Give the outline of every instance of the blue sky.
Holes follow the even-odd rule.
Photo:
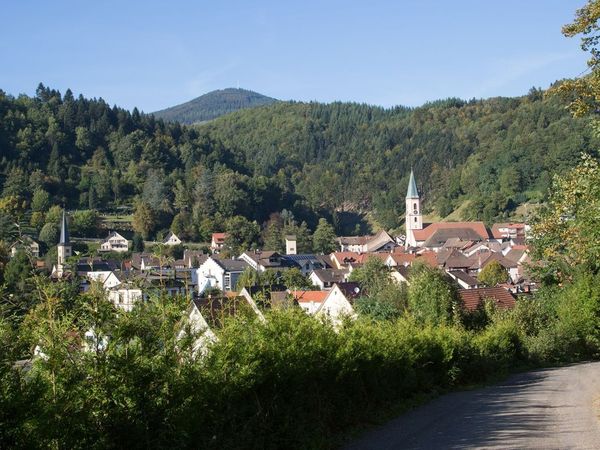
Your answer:
[[[32,0],[4,2],[0,41],[0,88],[11,94],[33,94],[39,81],[62,92],[68,88],[89,97],[101,97],[112,104],[148,112],[181,103],[212,90],[239,85],[280,99],[363,102],[385,106],[402,105],[416,106],[430,100],[449,97],[474,98],[522,95],[532,86],[545,87],[557,79],[575,76],[585,70],[586,55],[580,50],[578,38],[563,38],[560,27],[571,20],[584,0],[490,0],[302,1],[130,1]]]

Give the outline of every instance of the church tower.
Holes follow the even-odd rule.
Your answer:
[[[421,203],[417,188],[413,170],[411,169],[410,177],[406,197],[406,209],[405,218],[406,234],[405,247],[416,246],[416,241],[412,230],[419,230],[423,229],[423,222],[421,208]]]
[[[64,268],[66,259],[72,256],[72,249],[71,244],[69,238],[68,226],[66,216],[64,210],[63,212],[60,236],[60,240],[57,246],[58,254],[57,274],[60,278],[64,272]]]

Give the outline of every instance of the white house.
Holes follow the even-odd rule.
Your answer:
[[[123,236],[116,232],[112,230],[109,234],[106,240],[100,244],[99,252],[128,252],[128,241]]]
[[[356,283],[345,283],[335,284],[326,297],[316,312],[316,316],[321,316],[328,317],[335,326],[339,325],[344,317],[356,318],[356,314],[353,307],[354,300],[360,296],[361,292],[360,286]]]
[[[312,315],[316,313],[327,296],[329,292],[327,291],[306,291],[302,290],[300,291],[289,291],[289,293],[292,297],[305,312]]]
[[[216,331],[222,327],[224,321],[229,317],[240,315],[245,316],[250,318],[256,316],[264,323],[264,318],[252,300],[242,296],[234,296],[214,297],[205,298],[197,297],[193,299],[188,310],[188,316],[189,330],[195,338],[192,351],[196,355],[204,356],[208,351],[209,344],[218,340]],[[185,336],[187,329],[183,328],[178,335],[179,340]]]
[[[174,246],[182,244],[182,243],[181,239],[176,236],[171,230],[168,234],[163,241],[163,245],[172,246]]]
[[[219,253],[223,248],[228,235],[227,233],[213,233],[212,235],[210,248],[213,253]]]
[[[13,257],[20,251],[25,251],[26,253],[30,253],[32,257],[38,258],[40,253],[40,248],[38,243],[34,239],[30,237],[25,235],[19,240],[12,244],[10,248],[11,252],[11,257]]]
[[[231,259],[221,259],[214,256],[210,256],[206,260],[196,271],[196,276],[198,287],[198,291],[201,295],[207,288],[217,288],[224,291],[231,291],[235,289],[239,275],[248,267],[250,267],[246,261]]]
[[[341,252],[360,252],[364,253],[369,252],[386,251],[390,251],[397,246],[395,241],[386,231],[382,230],[374,235],[364,236],[353,236],[339,237],[338,240]]]
[[[128,312],[131,311],[136,303],[143,300],[143,294],[141,288],[128,284],[124,283],[113,287],[108,290],[108,298],[115,306]]]
[[[318,287],[322,290],[325,289],[329,289],[336,283],[340,283],[346,281],[350,271],[346,268],[343,269],[316,269],[312,271],[309,277],[312,284]]]
[[[121,281],[113,271],[90,271],[85,274],[86,278],[91,281],[100,283],[105,290],[108,290],[112,288],[121,284]],[[89,285],[85,284],[83,286],[84,291],[87,291],[89,289]]]

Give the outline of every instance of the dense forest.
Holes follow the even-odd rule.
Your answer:
[[[226,89],[212,91],[188,102],[168,108],[152,113],[156,118],[160,118],[168,121],[176,121],[183,124],[189,124],[208,121],[229,113],[242,109],[252,108],[258,106],[268,105],[277,101],[276,99],[248,90],[237,88],[228,88]]]
[[[368,231],[365,227],[342,229],[344,215],[370,213],[377,223],[389,229],[402,225],[406,184],[410,167],[414,168],[427,210],[443,217],[460,207],[461,218],[489,221],[511,217],[520,203],[543,200],[553,174],[574,166],[581,151],[595,155],[596,141],[586,120],[571,117],[565,109],[565,101],[534,89],[524,97],[466,101],[450,99],[412,109],[399,107],[391,109],[348,103],[329,104],[284,102],[233,113],[204,125],[186,126],[109,105],[101,99],[75,98],[69,89],[64,95],[40,84],[34,97],[21,96],[15,98],[0,91],[0,199],[42,212],[55,203],[71,209],[99,209],[105,211],[125,206],[134,208],[146,238],[172,226],[189,239],[207,239],[211,232],[223,230],[227,220],[254,221],[261,226],[276,219],[296,223],[304,222],[313,230],[321,216],[329,218],[339,232]]]

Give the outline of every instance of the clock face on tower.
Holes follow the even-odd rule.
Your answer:
[[[418,215],[418,210],[415,209],[413,212],[414,215]]]

